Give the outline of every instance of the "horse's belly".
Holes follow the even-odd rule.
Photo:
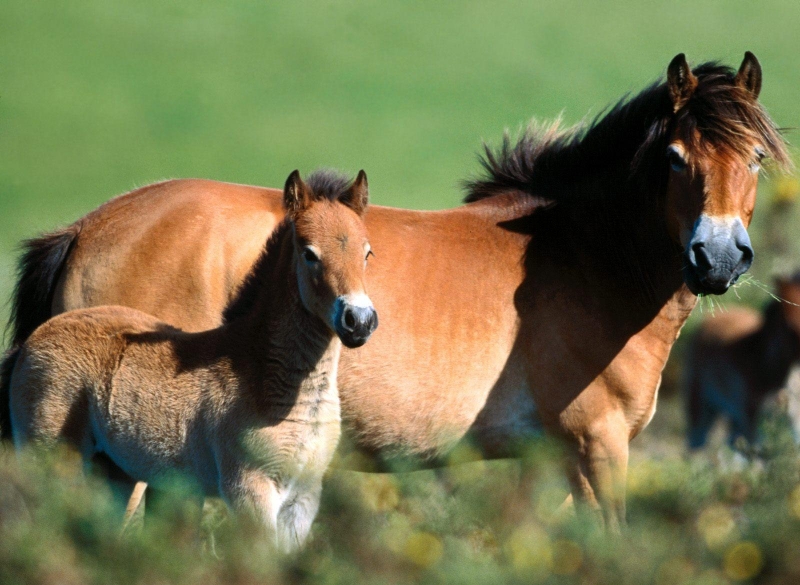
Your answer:
[[[475,363],[464,359],[464,354],[454,349],[446,368],[437,362],[418,362],[414,368],[397,366],[397,357],[371,354],[355,363],[353,352],[347,352],[340,364],[339,388],[346,432],[350,439],[344,445],[356,443],[360,449],[389,458],[396,456],[421,456],[425,458],[440,458],[465,441],[479,449],[485,457],[504,457],[513,455],[518,445],[541,435],[542,431],[537,409],[524,375],[521,363],[508,355]],[[398,376],[386,375],[395,369],[406,374]]]

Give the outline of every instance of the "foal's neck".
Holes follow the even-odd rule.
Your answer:
[[[284,228],[268,245],[264,256],[256,265],[253,276],[259,283],[257,295],[249,310],[232,321],[229,326],[234,336],[245,343],[255,370],[252,374],[267,393],[289,393],[324,392],[336,387],[330,381],[332,371],[335,376],[341,342],[325,324],[303,306],[298,287],[292,229]]]

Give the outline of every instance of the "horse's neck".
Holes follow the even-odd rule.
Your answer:
[[[573,250],[581,256],[581,268],[588,274],[587,281],[600,283],[596,294],[603,299],[599,305],[602,315],[596,315],[620,350],[616,364],[625,368],[632,366],[647,380],[652,380],[652,392],[670,353],[671,349],[697,301],[697,297],[688,290],[682,279],[680,252],[668,235],[657,197],[646,193],[636,193],[637,187],[630,186],[631,192],[624,193],[623,206],[626,201],[640,202],[637,207],[616,213],[613,207],[607,206],[594,217],[583,215],[580,219],[591,223]],[[613,198],[609,198],[609,205],[615,204]]]
[[[689,291],[685,284],[681,284],[671,295],[658,312],[653,320],[641,331],[641,336],[646,339],[652,340],[652,346],[651,355],[654,360],[654,366],[662,368],[666,363],[670,351],[697,302],[697,297]]]

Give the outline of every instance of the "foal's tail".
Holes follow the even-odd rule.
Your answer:
[[[66,228],[25,241],[21,247],[22,253],[17,266],[17,281],[11,301],[11,313],[7,328],[11,333],[11,348],[21,346],[34,330],[51,317],[51,307],[55,288],[69,254],[80,231],[80,223],[76,222]]]
[[[10,393],[11,375],[21,350],[20,346],[17,346],[6,353],[0,366],[0,439],[4,440],[11,440],[12,436],[11,420],[10,415]]]

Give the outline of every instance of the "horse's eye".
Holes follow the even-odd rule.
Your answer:
[[[365,258],[365,262],[367,261],[370,256],[375,256],[374,252],[371,249],[367,251]]]
[[[765,150],[757,146],[754,150],[756,157],[757,161],[759,162],[763,160],[766,156],[766,154]]]
[[[319,258],[315,252],[309,247],[305,247],[303,251],[303,258],[307,263],[311,264],[319,262]]]
[[[671,168],[676,172],[681,172],[685,170],[687,166],[687,162],[686,161],[681,154],[675,147],[672,146],[667,149],[667,154]]]

